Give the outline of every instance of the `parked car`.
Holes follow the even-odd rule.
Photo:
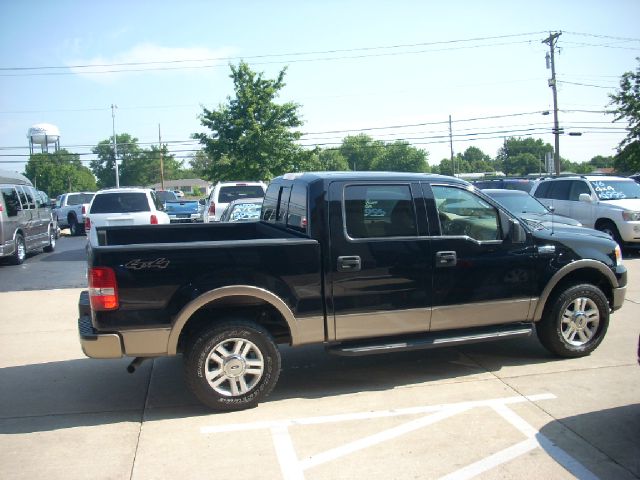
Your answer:
[[[106,226],[139,225],[170,224],[169,215],[164,210],[164,205],[157,198],[154,190],[147,188],[125,187],[100,190],[95,195],[90,205],[85,224],[85,228],[89,235],[95,235],[96,227]]]
[[[90,235],[88,262],[88,290],[80,294],[78,328],[80,343],[86,356],[97,358],[135,357],[128,369],[131,373],[146,358],[183,354],[185,383],[202,403],[219,410],[236,410],[255,406],[273,390],[282,368],[278,344],[294,347],[317,344],[339,355],[387,354],[401,351],[537,335],[543,346],[560,357],[582,357],[590,354],[603,341],[613,313],[624,305],[628,275],[618,245],[605,233],[581,228],[534,229],[464,181],[450,177],[412,173],[376,172],[320,172],[290,174],[275,178],[268,186],[259,222],[209,223],[191,229],[178,225],[153,227],[98,227],[98,236]]]
[[[560,177],[544,179],[535,185],[531,194],[548,207],[553,207],[556,213],[573,218],[581,222],[584,226],[597,229],[608,234],[620,245],[640,247],[640,185],[633,180],[625,177],[588,175],[584,176]]]
[[[203,215],[203,222],[208,222],[219,221],[223,211],[229,203],[235,200],[243,198],[263,198],[266,190],[266,185],[262,182],[219,182],[213,188],[208,198]]]
[[[174,190],[173,191],[173,192],[177,198],[183,198],[184,196],[184,192],[178,189]]]
[[[75,236],[85,234],[84,225],[86,212],[96,192],[73,192],[64,194],[57,196],[55,212],[58,225],[62,228],[69,228],[71,235]]]
[[[202,214],[201,205],[198,200],[190,200],[179,199],[172,201],[166,201],[164,204],[166,213],[168,214],[171,223],[193,223],[202,221]]]
[[[0,259],[5,259],[14,265],[23,263],[28,252],[39,250],[50,251],[54,250],[56,243],[56,230],[49,205],[45,204],[43,198],[33,187],[29,179],[18,173],[0,170]]]
[[[220,218],[220,222],[256,221],[260,219],[261,209],[263,201],[263,198],[247,198],[245,199],[240,199],[232,201],[225,209]]]
[[[499,178],[491,178],[473,181],[472,184],[480,189],[499,189],[518,190],[528,192],[530,192],[534,185],[538,180],[538,178],[505,177]]]
[[[556,213],[551,211],[543,204],[526,192],[518,190],[496,189],[485,189],[481,191],[501,204],[516,216],[526,221],[533,226],[540,224],[545,227],[552,228],[554,224],[559,224],[579,227],[583,225],[577,220]]]

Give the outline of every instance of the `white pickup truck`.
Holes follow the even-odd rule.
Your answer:
[[[53,212],[57,216],[58,226],[61,228],[69,228],[71,235],[75,236],[84,234],[84,227],[85,215],[89,209],[89,205],[96,192],[72,192],[59,195],[56,200],[56,205]]]

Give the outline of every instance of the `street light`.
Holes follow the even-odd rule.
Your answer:
[[[115,110],[117,107],[117,105],[113,104],[111,105],[112,115],[112,129],[113,133],[114,151],[115,174],[116,182],[116,188],[119,188],[119,174],[118,170],[117,147],[117,142],[115,130]]]

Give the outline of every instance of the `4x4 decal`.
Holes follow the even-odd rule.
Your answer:
[[[168,259],[164,258],[156,258],[158,259],[150,260],[134,259],[125,264],[125,268],[135,270],[159,269],[160,270],[165,269],[169,266],[170,262]]]

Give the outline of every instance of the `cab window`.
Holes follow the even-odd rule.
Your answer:
[[[445,186],[432,186],[439,218],[441,234],[447,236],[467,236],[479,241],[501,240],[502,238],[499,220],[499,213],[497,209],[472,192],[460,188]]]
[[[344,196],[344,206],[345,230],[348,236],[353,239],[368,238],[403,237],[417,236],[416,217],[409,185],[353,185],[345,187]]]

